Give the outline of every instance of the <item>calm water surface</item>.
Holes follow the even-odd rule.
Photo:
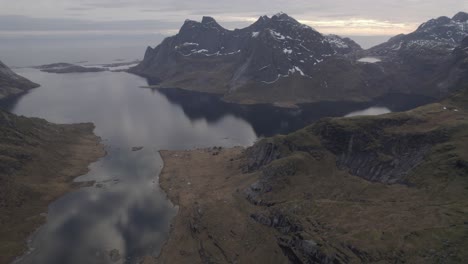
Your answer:
[[[32,69],[20,69],[16,72],[43,86],[2,106],[17,114],[44,118],[49,121],[59,123],[93,122],[96,126],[96,132],[103,140],[109,154],[90,166],[90,172],[86,175],[79,177],[78,181],[97,181],[94,186],[67,194],[49,206],[46,225],[39,229],[30,242],[31,251],[21,259],[20,263],[135,263],[144,255],[157,255],[168,235],[169,223],[178,211],[168,200],[158,184],[158,176],[163,164],[157,150],[164,149],[182,149],[218,146],[250,146],[260,137],[293,131],[324,116],[341,116],[373,106],[368,104],[342,103],[325,103],[305,105],[299,109],[279,109],[267,105],[245,106],[224,103],[216,96],[173,89],[154,90],[139,88],[148,84],[145,79],[125,73],[113,73],[51,74]],[[133,146],[144,146],[141,151],[131,151]],[[390,109],[380,109],[378,113],[390,111]]]

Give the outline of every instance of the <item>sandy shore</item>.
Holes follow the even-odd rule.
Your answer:
[[[160,185],[166,192],[173,203],[179,206],[179,212],[173,221],[169,238],[158,259],[146,258],[145,263],[250,263],[258,257],[267,262],[284,263],[288,262],[275,244],[275,239],[264,239],[272,236],[271,230],[260,225],[249,218],[252,207],[244,198],[242,190],[256,180],[251,174],[242,174],[240,154],[245,150],[239,147],[230,149],[200,149],[188,151],[160,151],[164,162],[164,168],[160,176]]]

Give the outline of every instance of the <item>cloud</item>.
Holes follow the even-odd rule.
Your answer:
[[[341,0],[292,0],[288,2],[276,0],[245,0],[227,1],[199,0],[195,1],[179,0],[42,0],[40,6],[33,0],[18,0],[12,1],[0,0],[0,30],[31,30],[68,30],[72,31],[85,30],[119,30],[123,31],[140,30],[145,30],[163,33],[177,32],[185,19],[200,20],[201,16],[208,15],[215,17],[222,25],[229,29],[245,27],[261,15],[271,15],[279,11],[283,11],[317,29],[326,33],[331,33],[361,35],[393,35],[412,31],[421,23],[429,19],[443,15],[450,16],[461,10],[468,10],[468,1],[452,0],[441,1],[437,0],[383,0],[379,1],[371,0],[357,0],[353,1]]]

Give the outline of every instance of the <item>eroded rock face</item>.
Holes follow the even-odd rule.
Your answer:
[[[316,263],[327,264],[335,263],[333,264],[347,263],[345,256],[342,260],[341,256],[332,255],[328,255],[322,251],[321,246],[311,239],[307,240],[304,239],[299,236],[290,237],[285,236],[278,238],[278,244],[291,263],[297,264],[301,264],[305,263],[310,264]]]
[[[336,155],[338,168],[347,170],[352,174],[373,182],[392,183],[402,182],[411,170],[421,163],[433,145],[447,140],[448,137],[444,130],[422,133],[392,134],[385,131],[386,128],[397,125],[402,125],[409,120],[401,119],[399,120],[383,119],[380,124],[369,126],[363,125],[350,129],[346,127],[331,123],[319,125],[315,129],[320,136],[326,148]]]
[[[248,159],[247,164],[245,170],[246,172],[250,172],[258,169],[264,166],[281,157],[282,154],[278,146],[273,143],[266,143],[247,150],[247,155]]]

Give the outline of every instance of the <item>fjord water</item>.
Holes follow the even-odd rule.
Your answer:
[[[290,132],[324,116],[343,116],[348,113],[368,108],[373,105],[350,103],[324,103],[305,105],[299,109],[281,109],[266,105],[244,106],[222,102],[217,96],[174,89],[155,90],[139,88],[148,84],[145,79],[122,72],[113,72],[70,74],[51,74],[32,69],[17,69],[18,73],[42,86],[17,99],[2,105],[14,113],[27,116],[44,118],[51,122],[62,123],[93,122],[96,126],[95,133],[101,137],[108,153],[105,157],[90,166],[90,172],[76,181],[96,181],[94,185],[65,195],[49,206],[46,224],[35,233],[30,242],[31,251],[20,259],[19,263],[109,263],[115,261],[123,263],[137,263],[143,255],[157,255],[168,234],[171,219],[177,212],[177,208],[172,205],[158,185],[158,176],[163,164],[158,151],[164,149],[184,149],[220,146],[227,147],[252,145],[259,137]],[[143,146],[142,151],[131,151],[134,146]]]

